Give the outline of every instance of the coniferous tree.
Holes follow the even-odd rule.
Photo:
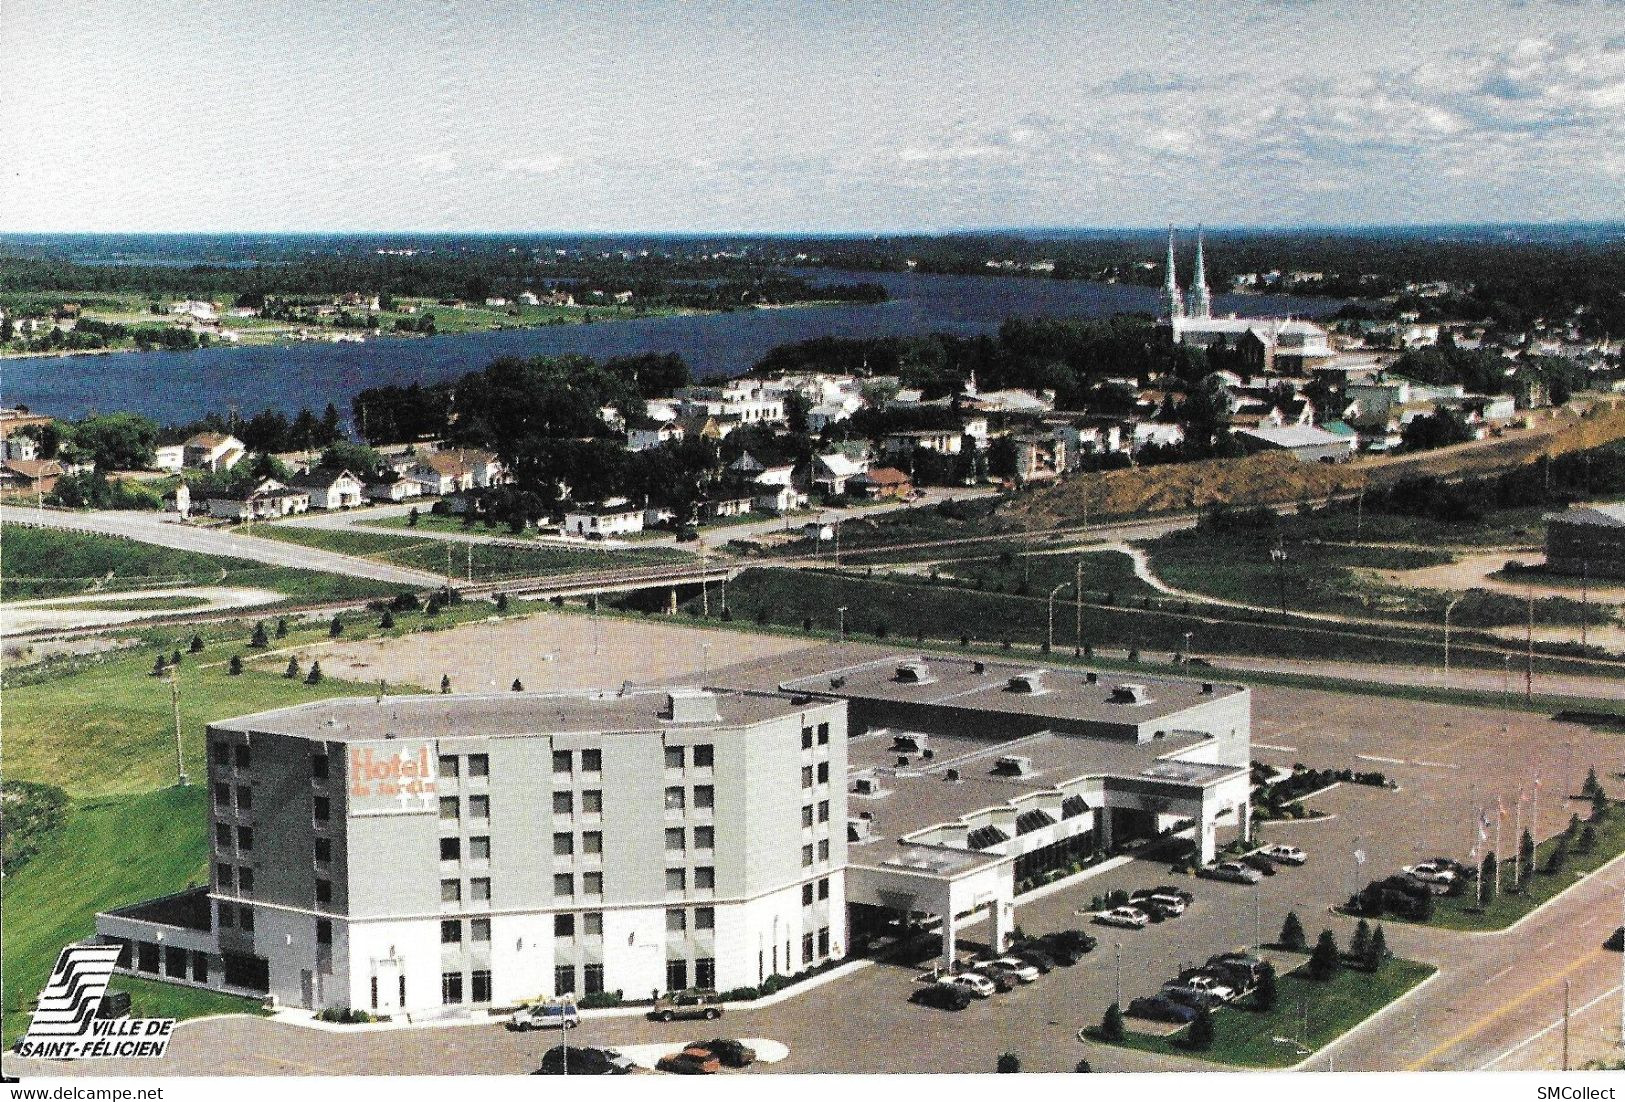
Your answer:
[[[1298,917],[1295,912],[1289,912],[1284,921],[1279,937],[1279,942],[1283,948],[1295,951],[1303,951],[1306,946],[1306,934]]]
[[[269,647],[269,641],[264,622],[261,621],[256,623],[255,627],[251,636],[249,645],[254,648],[263,649]]]
[[[443,674],[440,685],[440,692],[443,694],[451,694],[451,681],[448,675]]]
[[[1214,1023],[1211,1011],[1203,1006],[1189,1027],[1187,1042],[1190,1048],[1200,1051],[1210,1048],[1214,1041]]]
[[[243,670],[242,658],[238,655],[233,655],[228,664],[228,674],[232,676],[236,676],[241,674]]]
[[[1257,1011],[1266,1012],[1274,1008],[1279,998],[1276,972],[1273,966],[1266,962],[1261,973],[1253,995],[1253,1006]]]
[[[194,654],[201,653],[204,649],[204,642],[199,634],[194,634],[191,640],[189,647],[190,652]]]
[[[1328,981],[1337,971],[1340,964],[1340,954],[1333,931],[1326,929],[1321,934],[1311,955],[1308,966],[1310,977],[1320,981]]]
[[[313,660],[311,667],[305,680],[307,685],[318,685],[323,679],[323,675],[320,667],[319,660]]]
[[[1114,1043],[1121,1042],[1125,1036],[1124,1018],[1120,1005],[1114,1001],[1105,1012],[1101,1026],[1101,1035],[1104,1040]]]

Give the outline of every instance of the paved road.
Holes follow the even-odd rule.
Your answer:
[[[202,528],[184,524],[167,514],[127,511],[72,512],[0,507],[0,525],[15,523],[117,536],[166,547],[205,554],[237,557],[271,565],[335,573],[384,582],[424,586],[439,585],[443,579],[439,575],[310,547],[244,535],[232,530]]]

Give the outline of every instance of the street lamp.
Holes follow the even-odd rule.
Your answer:
[[[843,641],[847,638],[846,623],[846,618],[847,606],[839,606],[837,609],[840,619],[840,637]]]
[[[1117,942],[1114,947],[1115,949],[1116,979],[1115,984],[1115,1001],[1120,1009],[1122,1003],[1121,980],[1121,958],[1122,942]]]
[[[1278,545],[1270,551],[1270,558],[1276,567],[1281,615],[1284,621],[1287,615],[1285,580],[1284,573],[1287,554],[1283,547]]]
[[[1443,681],[1446,691],[1450,686],[1450,632],[1451,614],[1454,608],[1463,598],[1457,597],[1447,604],[1444,614]]]
[[[1063,581],[1054,587],[1050,592],[1048,598],[1048,622],[1046,652],[1054,650],[1054,628],[1055,598],[1060,591],[1073,583],[1069,581]]]

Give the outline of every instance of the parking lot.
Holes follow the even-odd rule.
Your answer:
[[[660,1024],[629,1017],[590,1021],[570,1036],[572,1043],[592,1045],[671,1043],[718,1035],[774,1038],[790,1048],[786,1060],[741,1074],[833,1072],[988,1072],[1001,1051],[1015,1051],[1028,1071],[1069,1071],[1084,1057],[1099,1071],[1214,1070],[1210,1063],[1144,1054],[1076,1040],[1079,1028],[1097,1024],[1120,987],[1124,1005],[1211,954],[1273,940],[1287,912],[1296,909],[1311,940],[1329,925],[1345,946],[1354,923],[1328,911],[1363,883],[1434,855],[1465,857],[1474,840],[1478,808],[1503,798],[1509,811],[1504,848],[1512,847],[1512,811],[1519,789],[1542,777],[1539,835],[1554,834],[1582,804],[1563,801],[1594,763],[1605,786],[1619,787],[1611,773],[1625,767],[1618,737],[1540,716],[1262,686],[1254,691],[1254,758],[1272,765],[1384,771],[1398,790],[1344,784],[1304,801],[1328,818],[1264,825],[1259,842],[1286,841],[1309,852],[1308,865],[1286,868],[1255,886],[1176,876],[1163,864],[1136,860],[1017,907],[1016,922],[1029,935],[1081,926],[1099,938],[1099,947],[1079,963],[952,1013],[909,1003],[923,966],[877,964],[764,1010],[728,1013],[721,1022]],[[172,1043],[165,1070],[186,1074],[510,1073],[531,1071],[556,1038],[547,1034],[511,1034],[494,1025],[342,1035],[236,1018],[186,1026]],[[1425,1056],[1429,1066],[1476,1066],[1525,1027],[1531,1034],[1549,1021],[1544,1000],[1515,1004],[1475,1030],[1477,1003],[1450,995],[1452,983],[1478,987],[1520,983],[1517,972],[1488,964],[1526,933],[1484,936],[1389,924],[1390,950],[1441,967],[1415,1012],[1405,1008],[1404,1046],[1347,1044],[1349,1067],[1399,1067]],[[1186,914],[1138,931],[1090,925],[1086,910],[1093,896],[1177,882],[1196,896]],[[1579,932],[1545,946],[1539,970],[1555,974],[1613,929],[1612,910],[1606,929],[1563,920]],[[986,934],[986,926],[965,928],[960,939],[968,952]],[[86,1063],[52,1072],[92,1073],[125,1069]]]

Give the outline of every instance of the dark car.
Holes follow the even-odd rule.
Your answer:
[[[1043,950],[1030,947],[1024,947],[1011,955],[1034,966],[1043,974],[1047,974],[1057,966],[1056,960]]]
[[[1276,862],[1261,854],[1255,853],[1241,857],[1241,863],[1260,872],[1266,877],[1276,875],[1278,871]]]
[[[1229,985],[1240,991],[1250,990],[1259,983],[1265,970],[1270,967],[1266,962],[1246,954],[1238,953],[1225,953],[1210,957],[1207,965],[1209,969],[1218,973],[1226,978]]]
[[[715,1074],[721,1067],[720,1061],[707,1050],[697,1050],[685,1049],[662,1057],[656,1063],[657,1070],[671,1074],[688,1075],[704,1075]]]
[[[1224,999],[1210,993],[1176,985],[1171,987],[1165,987],[1162,992],[1162,996],[1193,1009],[1214,1009],[1223,1005]]]
[[[1195,1020],[1199,1011],[1164,996],[1158,996],[1136,998],[1129,1004],[1128,1013],[1133,1016],[1145,1019],[1180,1024],[1185,1024]]]
[[[754,1063],[756,1059],[756,1050],[736,1039],[719,1038],[705,1041],[695,1041],[686,1046],[685,1050],[690,1052],[707,1051],[719,1061],[722,1066],[730,1068],[744,1068]]]
[[[1050,955],[1061,966],[1071,966],[1077,963],[1083,956],[1097,947],[1098,941],[1094,936],[1080,930],[1068,930],[1046,935],[1038,940],[1037,946]]]
[[[980,976],[992,983],[998,993],[1006,993],[1012,991],[1020,981],[1005,969],[994,965],[989,962],[980,962],[973,967],[965,970]]]
[[[531,1074],[546,1075],[613,1075],[628,1074],[633,1066],[630,1061],[613,1050],[578,1046],[556,1045],[544,1054],[540,1067]]]
[[[910,1001],[925,1006],[943,1010],[958,1011],[965,1009],[971,1002],[973,998],[970,992],[960,985],[938,982],[921,987],[910,996]]]
[[[669,993],[658,998],[649,1013],[649,1017],[656,1020],[668,1022],[678,1019],[703,1019],[713,1020],[719,1017],[723,1011],[720,998],[714,990],[690,990]]]
[[[1180,899],[1188,906],[1194,902],[1195,898],[1194,894],[1186,889],[1171,885],[1161,885],[1150,888],[1137,890],[1130,895],[1131,902],[1141,899],[1159,895],[1176,897]]]

